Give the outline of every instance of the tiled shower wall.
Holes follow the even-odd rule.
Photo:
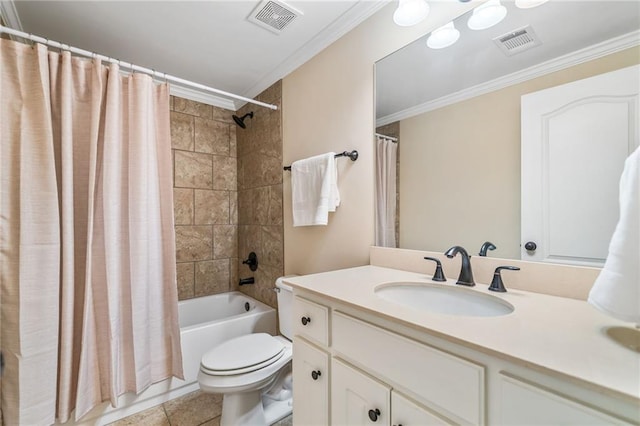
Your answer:
[[[171,101],[171,133],[174,168],[174,206],[176,237],[177,279],[179,300],[230,291],[232,283],[236,276],[238,252],[237,247],[237,183],[236,124],[231,120],[232,111],[172,96]]]
[[[261,301],[276,308],[276,299],[274,290],[275,279],[283,274],[282,153],[282,122],[281,111],[247,105],[236,112],[239,116],[254,110],[254,118],[245,120],[248,128],[242,129],[236,126],[231,117],[234,112],[181,98],[171,97],[171,132],[174,163],[174,207],[176,230],[176,251],[179,300],[236,290],[240,290]],[[281,80],[255,98],[281,107]],[[252,251],[258,255],[259,267],[255,272],[240,263]],[[255,284],[238,287],[239,278],[255,277]]]
[[[284,270],[282,191],[283,168],[282,157],[282,116],[281,112],[282,82],[279,81],[255,98],[258,100],[277,105],[280,109],[272,110],[247,104],[237,112],[241,115],[254,110],[254,119],[246,119],[247,129],[237,128],[238,171],[238,254],[241,260],[247,258],[251,251],[256,252],[259,262],[259,269],[253,273],[246,265],[239,264],[238,273],[240,278],[255,277],[255,284],[243,286],[239,289],[254,298],[276,308],[276,295],[273,289],[276,278],[282,275]]]

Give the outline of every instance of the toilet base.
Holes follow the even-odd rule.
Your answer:
[[[262,426],[268,425],[263,408],[261,390],[247,392],[228,394],[224,394],[223,399],[223,407],[220,426],[249,425]]]
[[[263,397],[260,391],[233,394],[225,394],[223,398],[223,407],[220,426],[235,426],[239,425],[256,426],[268,426],[286,417],[292,413],[292,399],[288,398],[283,400],[274,400]]]
[[[292,413],[292,384],[291,363],[287,364],[272,379],[271,384],[257,390],[231,393],[225,393],[223,397],[222,413],[220,426],[246,425],[251,426],[269,426]]]

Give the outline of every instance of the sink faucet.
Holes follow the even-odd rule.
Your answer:
[[[459,246],[453,246],[444,253],[448,258],[452,258],[459,253],[462,259],[462,265],[458,280],[456,284],[460,285],[469,286],[475,286],[475,284],[471,267],[470,258],[467,252],[463,247]]]
[[[490,250],[495,250],[496,248],[496,246],[492,243],[488,241],[486,241],[481,247],[480,251],[479,252],[479,256],[486,257],[487,255],[487,251]]]

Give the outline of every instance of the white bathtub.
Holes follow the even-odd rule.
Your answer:
[[[88,425],[104,425],[193,391],[198,390],[197,375],[202,355],[216,345],[233,337],[256,332],[264,332],[275,335],[277,322],[276,311],[272,308],[239,292],[230,292],[221,294],[192,299],[179,302],[179,316],[184,375],[186,380],[171,379],[153,385],[139,394],[126,394],[118,399],[118,408],[111,407],[108,403],[104,403],[94,409],[78,423],[68,422],[67,425],[75,424]]]

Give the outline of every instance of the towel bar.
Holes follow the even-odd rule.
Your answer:
[[[357,150],[352,150],[354,151],[345,151],[341,153],[335,154],[334,158],[343,157],[349,157],[352,161],[356,161],[357,160],[359,155]],[[286,171],[290,171],[291,170],[291,166],[285,166],[282,168]]]

